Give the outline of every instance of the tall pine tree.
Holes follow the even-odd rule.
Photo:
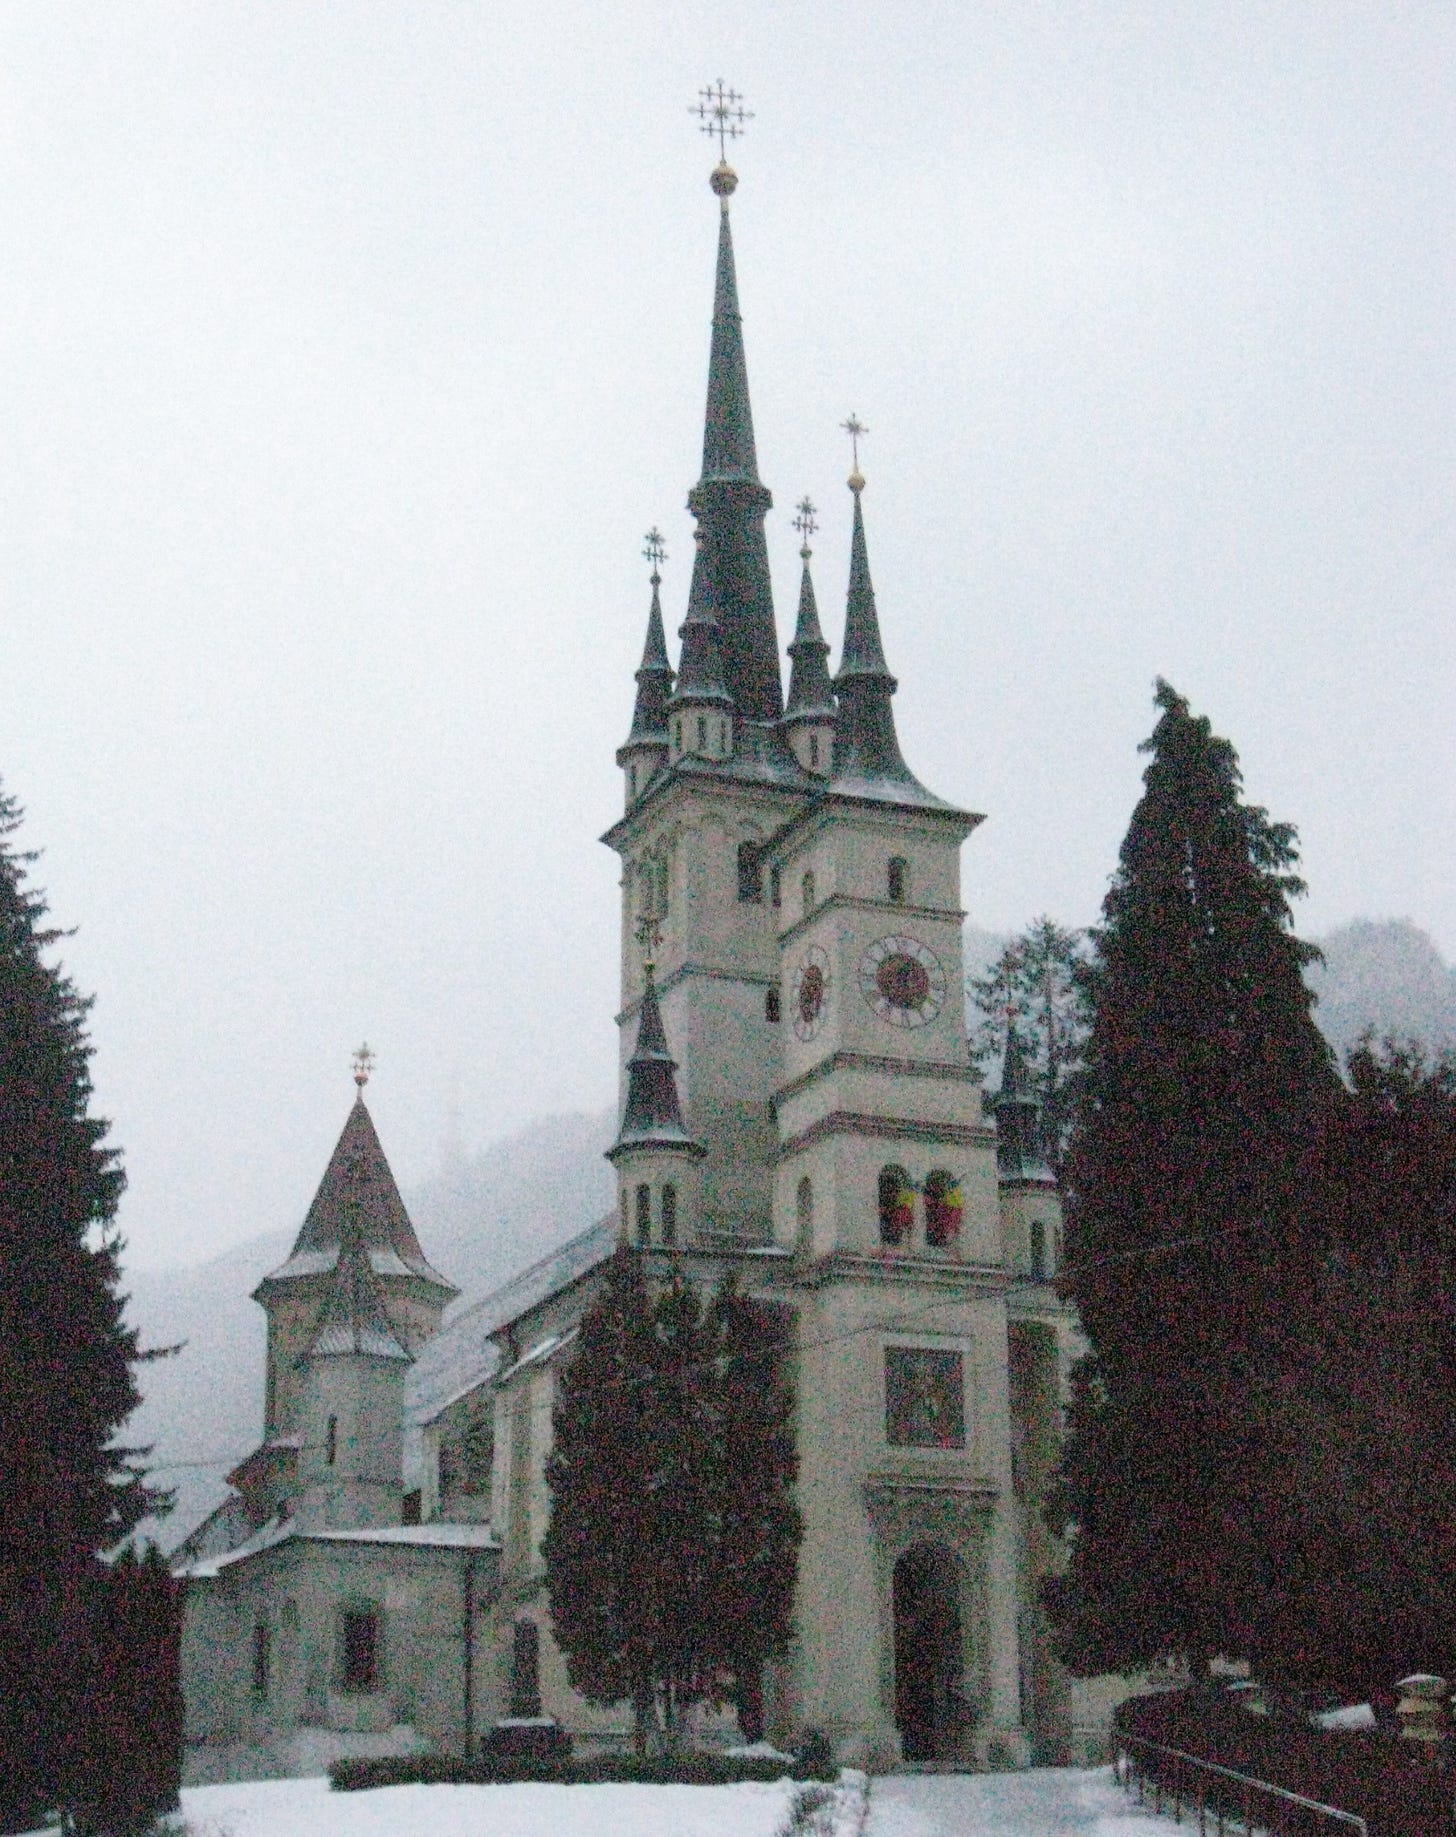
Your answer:
[[[63,1795],[85,1671],[88,1580],[94,1553],[117,1544],[160,1500],[146,1485],[135,1451],[116,1446],[115,1435],[136,1405],[136,1334],[123,1326],[114,1216],[124,1181],[116,1151],[103,1145],[107,1125],[92,1116],[85,1018],[89,1005],[49,957],[61,934],[46,925],[44,900],[27,882],[28,856],[13,843],[21,818],[13,801],[0,794],[0,1422],[3,1426],[3,1522],[0,1526],[0,1820],[19,1817]]]
[[[1271,1579],[1269,1509],[1248,1409],[1250,1386],[1272,1357],[1280,1314],[1300,1306],[1308,1287],[1288,1250],[1309,1166],[1339,1082],[1301,974],[1314,952],[1292,934],[1289,900],[1300,893],[1294,830],[1242,801],[1236,753],[1162,681],[1144,783],[1094,941],[1093,1018],[1067,1168],[1067,1289],[1077,1305],[1095,1360],[1080,1382],[1054,1510],[1059,1527],[1072,1530],[1069,1570],[1050,1587],[1049,1604],[1067,1659],[1077,1671],[1128,1668],[1169,1654],[1198,1659],[1249,1648]]]

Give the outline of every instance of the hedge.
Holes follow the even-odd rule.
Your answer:
[[[771,1782],[786,1777],[801,1780],[817,1777],[801,1762],[694,1752],[673,1758],[612,1754],[562,1760],[535,1760],[523,1757],[459,1757],[420,1755],[335,1760],[330,1769],[331,1788],[337,1791],[357,1791],[405,1784],[508,1784],[521,1783],[596,1784],[601,1783],[721,1785],[748,1782]]]

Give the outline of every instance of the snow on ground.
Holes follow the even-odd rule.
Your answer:
[[[866,1837],[1158,1837],[1187,1829],[1137,1806],[1117,1784],[1109,1767],[1096,1770],[1043,1769],[1001,1774],[896,1775],[877,1777],[872,1784]]]
[[[331,1793],[327,1779],[310,1778],[223,1784],[182,1790],[182,1812],[190,1837],[771,1837],[785,1824],[793,1788],[788,1781],[715,1787],[668,1785],[409,1785],[346,1793]]]

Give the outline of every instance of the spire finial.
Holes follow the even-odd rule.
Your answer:
[[[852,410],[850,416],[840,425],[850,436],[852,444],[853,469],[847,482],[851,491],[857,495],[864,489],[865,481],[860,472],[858,458],[858,442],[860,438],[866,436],[870,430],[860,422],[856,414]]]
[[[792,526],[801,533],[802,543],[800,551],[801,560],[808,562],[812,552],[808,540],[817,529],[816,508],[807,496],[798,503],[796,515],[792,521]]]
[[[376,1056],[365,1041],[353,1056],[353,1073],[354,1081],[361,1093],[364,1086],[368,1083],[372,1068],[376,1061]]]
[[[642,914],[635,922],[636,941],[647,954],[644,960],[644,970],[648,981],[651,982],[654,966],[653,954],[661,944],[662,929],[659,917],[655,914]]]
[[[663,536],[655,525],[647,533],[644,539],[643,557],[648,560],[652,568],[651,583],[655,588],[661,584],[659,569],[661,564],[667,558]]]
[[[688,111],[700,117],[700,131],[718,137],[720,144],[720,162],[710,177],[710,184],[726,211],[728,198],[737,187],[737,176],[726,162],[726,144],[728,139],[740,137],[744,131],[744,123],[754,116],[743,108],[741,93],[725,86],[720,77],[716,83],[699,91],[699,103]]]

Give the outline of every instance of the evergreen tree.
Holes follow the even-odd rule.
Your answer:
[[[803,1521],[793,1496],[799,1466],[794,1438],[794,1400],[782,1373],[787,1333],[783,1313],[742,1295],[731,1273],[714,1298],[710,1319],[716,1354],[715,1457],[709,1474],[713,1500],[710,1526],[715,1546],[713,1612],[717,1630],[715,1643],[722,1670],[731,1678],[741,1726],[747,1741],[763,1736],[762,1677],[765,1663],[788,1648]]]
[[[1294,830],[1241,801],[1237,755],[1166,683],[1159,683],[1150,763],[1096,934],[1090,984],[1093,1017],[1066,1173],[1068,1288],[1092,1348],[1053,1512],[1071,1532],[1068,1572],[1049,1587],[1048,1602],[1068,1662],[1079,1672],[1136,1665],[1164,1655],[1242,1654],[1255,1641],[1269,1579],[1268,1499],[1248,1407],[1251,1385],[1270,1365],[1279,1327],[1307,1301],[1308,1280],[1286,1252],[1314,1152],[1339,1083],[1300,972],[1315,952],[1292,935],[1289,900],[1300,892]]]
[[[778,1370],[777,1337],[769,1314],[727,1282],[706,1310],[697,1291],[675,1272],[653,1301],[644,1290],[639,1252],[623,1247],[607,1265],[602,1291],[584,1316],[575,1354],[562,1376],[547,1471],[552,1513],[543,1548],[554,1631],[574,1687],[593,1702],[632,1701],[638,1741],[671,1748],[680,1740],[683,1714],[693,1703],[736,1695],[750,1724],[757,1711],[762,1665],[786,1645],[801,1525],[791,1494],[796,1468],[791,1429],[792,1403]]]
[[[112,1225],[124,1179],[115,1150],[103,1145],[107,1124],[92,1117],[85,1019],[89,1004],[48,957],[61,934],[45,924],[45,902],[26,882],[30,859],[12,841],[21,819],[15,802],[0,794],[0,1420],[4,1425],[4,1530],[0,1545],[0,1816],[19,1817],[62,1791],[78,1693],[89,1567],[95,1552],[113,1546],[163,1500],[145,1484],[136,1451],[117,1446],[114,1437],[139,1400],[132,1369],[138,1358],[136,1334],[123,1326],[118,1263],[121,1242]]]
[[[975,1016],[969,1034],[972,1063],[983,1073],[999,1065],[1005,1047],[1008,1023],[1017,1028],[1041,1109],[1043,1150],[1051,1167],[1061,1167],[1090,1020],[1086,933],[1065,929],[1044,915],[1009,944],[985,976],[968,978],[967,989]]]

